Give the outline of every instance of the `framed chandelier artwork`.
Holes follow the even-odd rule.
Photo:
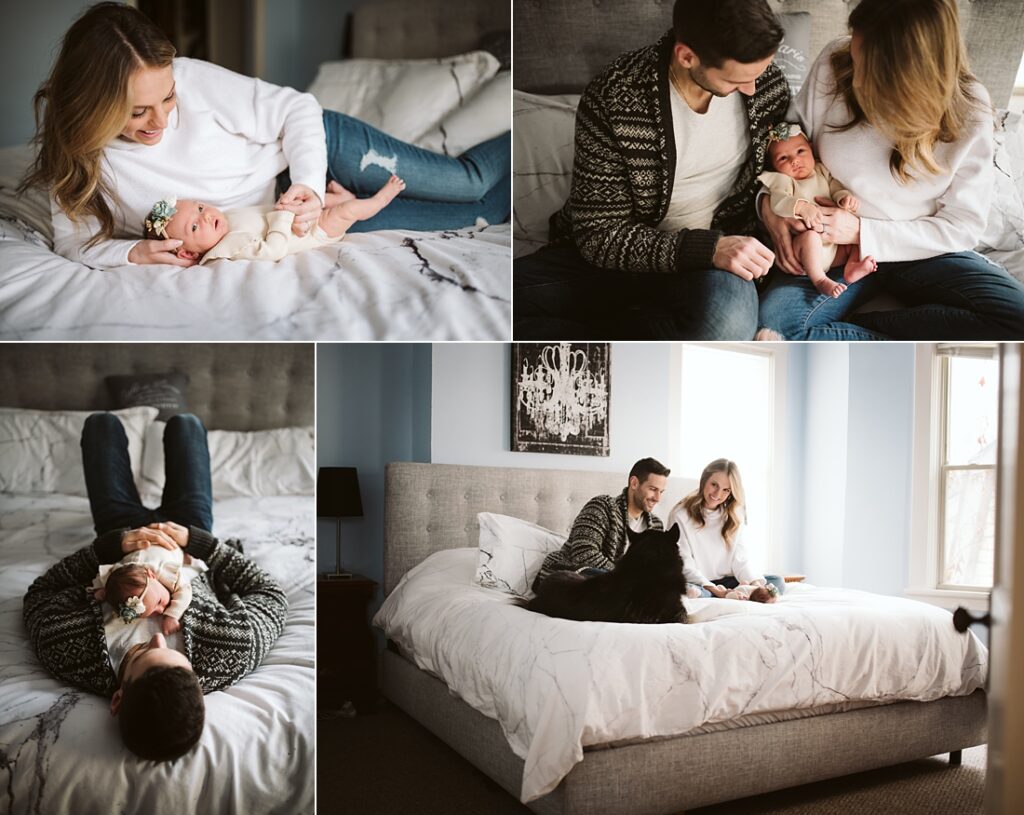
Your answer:
[[[600,456],[609,456],[610,343],[563,343],[521,343],[512,345],[512,381],[511,450],[517,452],[534,452]]]

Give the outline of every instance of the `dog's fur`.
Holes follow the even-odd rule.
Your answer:
[[[630,545],[613,570],[605,574],[586,576],[566,571],[554,572],[541,583],[534,598],[523,604],[527,609],[551,616],[575,620],[629,623],[659,623],[686,622],[686,612],[682,602],[686,587],[678,544],[680,531],[677,525],[668,531],[648,530],[638,534],[627,529]]]

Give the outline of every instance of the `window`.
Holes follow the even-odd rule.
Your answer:
[[[779,538],[773,528],[779,521],[772,513],[773,457],[777,421],[784,413],[778,400],[785,366],[785,352],[781,349],[764,350],[752,347],[725,347],[689,343],[676,347],[674,356],[672,465],[673,474],[696,481],[707,464],[718,458],[729,458],[739,466],[747,499],[748,528],[745,535],[753,557],[763,570],[771,571],[779,567],[778,553],[772,544]]]
[[[915,439],[911,554],[909,595],[944,605],[962,604],[982,609],[993,582],[999,365],[995,347],[987,345],[921,345],[917,347]]]

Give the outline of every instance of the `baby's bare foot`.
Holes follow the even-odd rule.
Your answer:
[[[827,277],[814,281],[815,288],[823,295],[838,298],[846,289],[846,284],[834,281]]]
[[[853,283],[872,273],[877,270],[877,264],[872,256],[868,256],[855,263],[848,263],[844,268],[844,278],[848,283]]]
[[[392,175],[382,188],[376,193],[374,197],[381,201],[383,206],[387,205],[405,189],[406,185],[404,181],[396,175]]]

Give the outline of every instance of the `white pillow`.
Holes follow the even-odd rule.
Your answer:
[[[0,492],[48,492],[83,496],[87,495],[82,464],[81,437],[85,421],[94,411],[47,411],[0,407]],[[140,477],[142,465],[143,442],[146,429],[159,413],[155,407],[136,407],[112,412],[121,419],[127,435],[130,461],[137,488],[141,484]]]
[[[495,588],[520,597],[528,598],[533,596],[532,584],[538,573],[547,554],[561,548],[567,538],[535,524],[513,517],[481,511],[478,515],[480,529],[478,563],[474,582],[483,587]]]
[[[513,95],[513,164],[515,179],[513,190],[514,257],[532,253],[548,242],[548,218],[564,205],[570,192],[574,154],[574,124],[579,95],[546,96],[531,94],[516,90]]]
[[[471,147],[501,134],[511,129],[510,97],[512,89],[510,71],[501,71],[469,97],[437,125],[419,139],[417,144],[425,149],[451,156],[458,156]]]
[[[15,146],[0,149],[0,215],[13,217],[35,230],[48,241],[52,249],[53,230],[49,196],[44,188],[36,186],[31,187],[23,194],[17,194],[16,189],[25,173],[34,160],[35,152],[31,146]]]
[[[213,496],[215,500],[236,496],[310,495],[315,493],[314,432],[313,427],[289,427],[262,431],[208,431],[208,445],[210,453]],[[165,480],[163,442],[164,422],[153,422],[146,435],[142,477],[144,503],[154,507],[160,503]]]
[[[481,50],[461,55],[439,59],[405,60],[356,59],[322,63],[315,79],[308,89],[325,109],[338,111],[359,119],[399,139],[415,143],[500,70],[499,61],[492,55]]]
[[[1024,120],[1020,114],[1001,110],[995,115],[994,146],[993,196],[985,231],[979,241],[979,249],[1013,250],[1024,248]]]

